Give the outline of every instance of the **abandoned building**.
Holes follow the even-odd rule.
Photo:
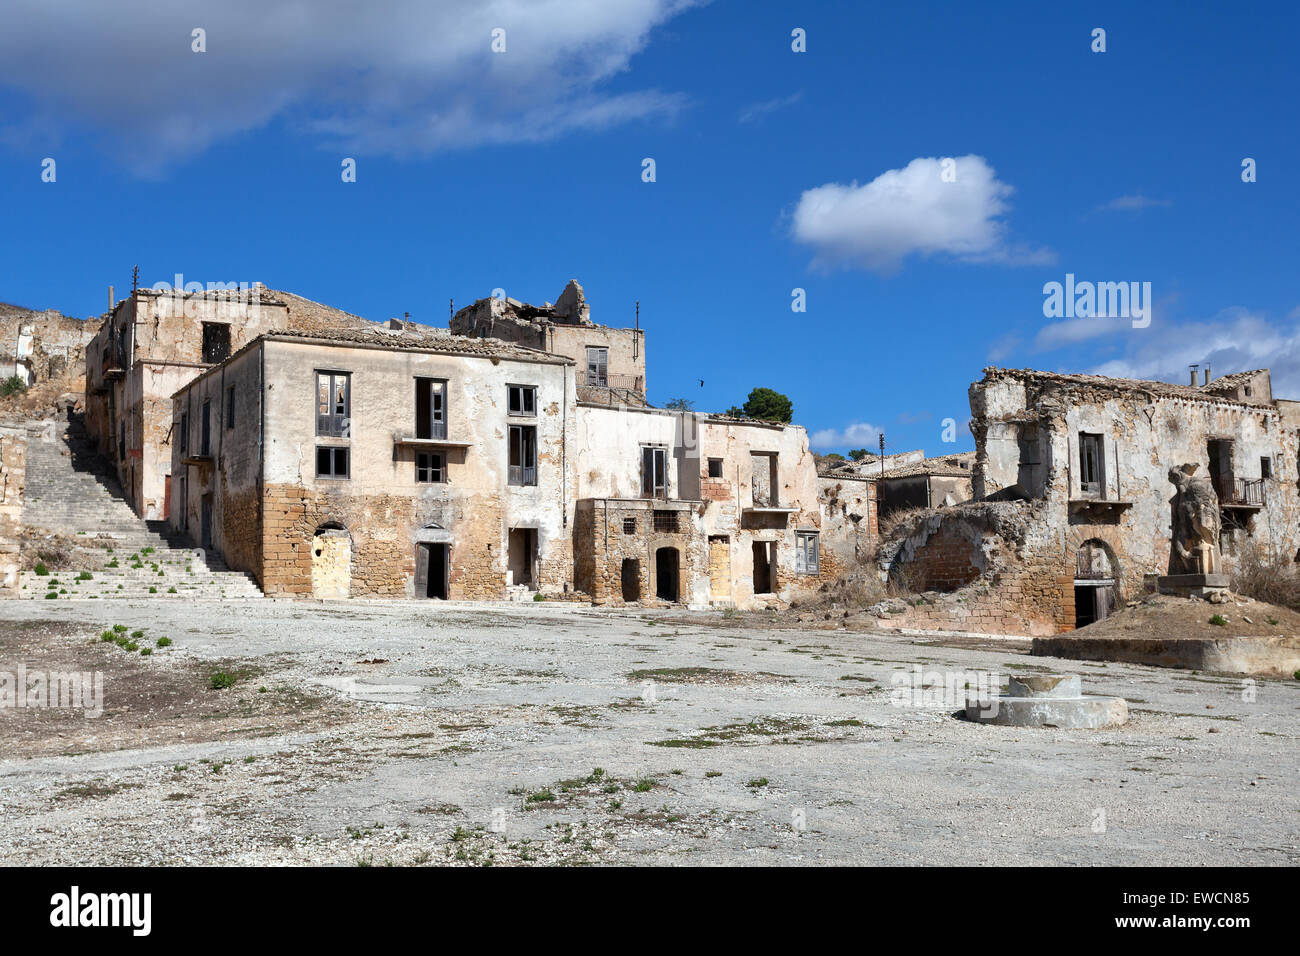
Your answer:
[[[485,298],[458,313],[451,331],[402,322],[331,327],[329,320],[298,330],[279,311],[285,294],[266,295],[263,307],[224,354],[193,351],[194,342],[178,342],[161,363],[183,363],[182,381],[166,399],[145,403],[146,419],[168,410],[170,422],[152,422],[153,450],[145,452],[128,423],[119,426],[118,448],[141,449],[136,468],[153,468],[156,478],[138,487],[142,509],[161,508],[175,530],[252,576],[272,596],[488,599],[573,598],[608,604],[659,602],[748,607],[780,604],[820,586],[865,552],[872,511],[861,489],[833,497],[816,471],[803,427],[650,408],[645,401],[644,331],[593,325],[579,284],[570,282],[556,307]],[[137,382],[118,397],[114,379],[102,379],[101,408],[118,416],[144,391],[157,337],[144,342],[134,362],[125,344],[120,376]],[[114,336],[141,324],[124,313]]]
[[[920,516],[880,553],[882,572],[904,579],[911,589],[947,592],[951,599],[912,608],[902,616],[910,626],[953,627],[955,621],[966,630],[1041,635],[1087,626],[1171,571],[1171,525],[1177,489],[1170,470],[1211,478],[1221,514],[1219,548],[1226,571],[1247,547],[1290,559],[1300,545],[1297,465],[1300,403],[1273,398],[1267,369],[1198,380],[1194,369],[1188,385],[991,367],[969,391],[976,450],[972,478],[973,502]]]
[[[583,288],[576,280],[571,278],[555,303],[535,306],[502,296],[485,297],[453,314],[450,324],[451,332],[459,335],[491,338],[571,358],[578,368],[578,392],[580,400],[610,404],[645,405],[646,384],[645,337],[640,327],[618,328],[593,324]]]
[[[890,468],[887,463],[883,475],[879,478],[881,515],[885,517],[907,509],[949,507],[969,500],[973,497],[972,478],[975,455],[972,451],[928,458]]]

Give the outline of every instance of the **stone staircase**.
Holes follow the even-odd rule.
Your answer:
[[[21,597],[42,600],[52,593],[59,599],[128,598],[250,599],[264,597],[250,574],[229,570],[216,552],[207,552],[174,535],[165,521],[146,521],[138,518],[124,499],[119,484],[87,436],[79,415],[29,435],[23,513],[23,526],[77,539],[77,551],[94,566],[86,572],[50,569],[48,576],[24,570],[19,579]]]

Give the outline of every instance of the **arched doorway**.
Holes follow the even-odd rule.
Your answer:
[[[1119,570],[1110,547],[1098,539],[1088,539],[1081,543],[1076,552],[1074,585],[1076,628],[1081,628],[1105,619],[1116,609],[1118,599]]]
[[[311,547],[311,581],[313,599],[340,599],[350,597],[351,555],[351,538],[344,526],[337,522],[328,522],[318,527],[314,534]]]
[[[679,602],[679,578],[680,560],[678,548],[672,547],[660,547],[656,552],[656,596],[661,600],[674,603]]]

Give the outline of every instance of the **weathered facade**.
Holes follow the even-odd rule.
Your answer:
[[[21,536],[26,468],[27,432],[22,428],[0,428],[0,597],[19,597],[19,574],[21,567]]]
[[[920,519],[882,556],[886,572],[904,576],[912,590],[960,591],[963,601],[908,613],[909,620],[941,619],[962,604],[967,615],[982,588],[996,599],[988,611],[995,624],[970,630],[1006,630],[1009,617],[1025,623],[1021,633],[1042,634],[1087,625],[1171,571],[1171,525],[1176,488],[1169,477],[1172,468],[1211,478],[1221,514],[1219,548],[1226,571],[1245,548],[1257,548],[1270,557],[1290,560],[1300,545],[1300,497],[1297,493],[1297,456],[1300,452],[1294,403],[1273,400],[1267,369],[1181,386],[1158,382],[990,368],[969,390],[977,455],[971,484],[979,502]]]

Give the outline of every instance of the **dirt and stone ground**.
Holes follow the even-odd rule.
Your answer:
[[[570,605],[98,601],[0,603],[0,671],[101,671],[105,713],[96,719],[64,710],[0,709],[0,864],[202,864],[477,865],[618,864],[1294,864],[1300,861],[1300,681],[1256,681],[1158,668],[1029,657],[1027,642],[781,627],[760,617],[604,610]],[[1127,697],[1132,719],[1108,731],[1030,730],[966,724],[942,701],[896,706],[893,678],[915,668],[935,687],[969,672],[1082,674],[1085,692]]]

